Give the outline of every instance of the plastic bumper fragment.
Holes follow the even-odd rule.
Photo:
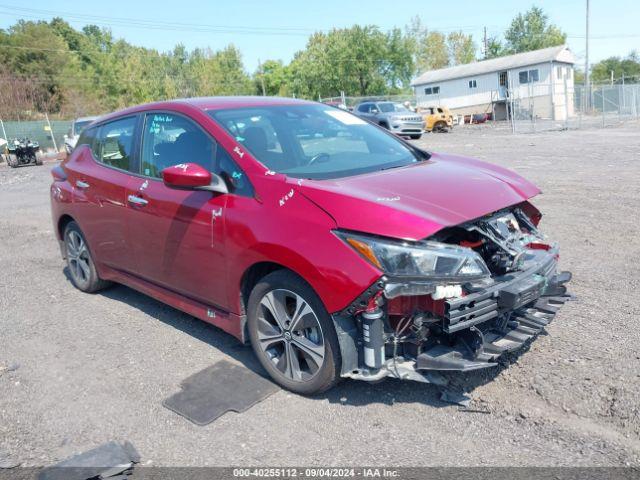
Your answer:
[[[416,369],[423,370],[468,371],[496,366],[498,358],[504,354],[521,348],[528,341],[534,338],[552,320],[559,309],[569,298],[569,296],[554,296],[552,297],[542,297],[530,306],[520,308],[512,312],[506,329],[499,330],[494,328],[483,332],[483,342],[481,348],[473,352],[464,346],[450,347],[443,345],[437,345],[417,356]]]

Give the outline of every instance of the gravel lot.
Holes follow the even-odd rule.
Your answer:
[[[130,440],[139,450],[144,465],[388,465],[392,466],[503,465],[568,466],[640,465],[640,335],[637,322],[640,314],[640,124],[631,123],[607,129],[512,135],[506,129],[478,126],[457,128],[450,134],[426,134],[420,142],[430,149],[469,155],[507,166],[536,182],[545,193],[534,201],[544,214],[542,230],[562,244],[562,267],[574,273],[571,290],[578,298],[565,306],[544,334],[508,367],[454,379],[471,392],[473,413],[439,401],[439,391],[435,386],[390,380],[376,385],[347,381],[318,398],[302,398],[282,390],[243,414],[228,413],[206,427],[198,427],[161,406],[161,400],[177,390],[181,380],[221,359],[252,363],[252,352],[219,330],[122,286],[92,296],[75,290],[65,276],[52,229],[48,201],[49,166],[13,169],[0,165],[0,388],[0,453],[26,466],[46,465],[112,440]]]

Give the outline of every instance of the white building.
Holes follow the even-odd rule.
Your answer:
[[[559,46],[425,72],[412,82],[418,106],[423,107],[438,105],[447,106],[452,112],[461,114],[492,113],[497,120],[506,119],[513,111],[517,117],[526,116],[562,120],[574,115],[573,106],[574,78],[573,72],[574,56],[566,46]]]

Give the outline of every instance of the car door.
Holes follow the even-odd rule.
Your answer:
[[[135,153],[135,142],[138,117],[134,115],[108,122],[92,128],[83,133],[76,151],[65,165],[69,179],[73,187],[73,215],[86,237],[93,254],[97,262],[119,270],[130,271],[135,269],[132,259],[126,222],[127,206],[125,199],[128,185],[135,177],[130,171]]]
[[[368,119],[372,119],[372,114],[371,116],[370,111],[372,104],[370,103],[365,103],[358,106],[358,108],[357,115],[362,117],[363,118]]]
[[[175,112],[150,112],[144,117],[139,171],[140,175],[131,185],[127,193],[127,201],[132,211],[129,228],[137,261],[137,273],[146,280],[204,303],[224,308],[228,307],[226,299],[225,210],[229,195],[199,190],[183,190],[167,187],[160,178],[163,168],[183,163],[196,163],[215,173],[217,144],[195,121]]]

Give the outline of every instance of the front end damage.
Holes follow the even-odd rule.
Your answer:
[[[568,298],[566,284],[571,278],[571,273],[557,271],[559,255],[557,245],[547,242],[537,229],[540,213],[527,202],[439,232],[428,240],[472,250],[482,258],[487,270],[487,275],[462,282],[444,278],[426,278],[384,275],[349,306],[334,316],[342,355],[342,376],[375,382],[387,376],[424,382],[437,382],[437,371],[467,371],[496,366],[501,355],[521,348],[545,328]]]

